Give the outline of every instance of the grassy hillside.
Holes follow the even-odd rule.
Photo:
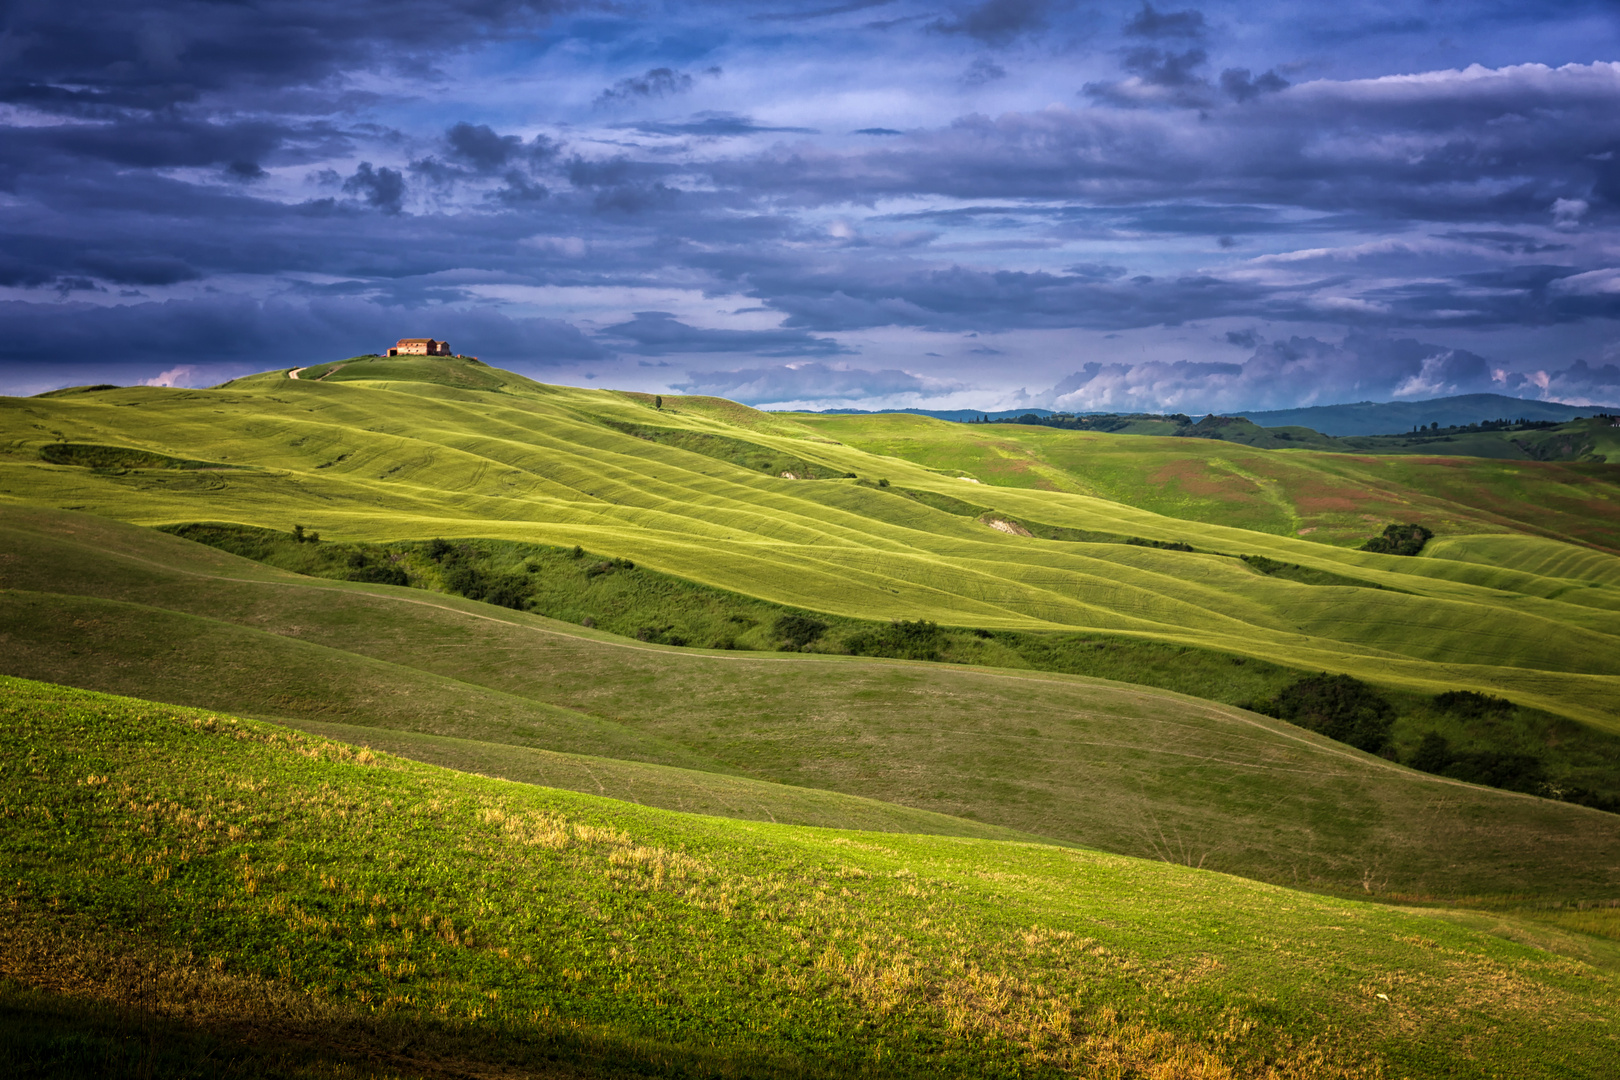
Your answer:
[[[930,468],[968,472],[988,484],[1097,496],[1173,517],[1341,544],[1358,544],[1386,521],[1413,520],[1451,534],[1516,532],[1620,551],[1620,469],[1596,462],[1510,461],[1459,458],[1453,445],[1443,457],[1417,450],[1406,455],[1321,453],[1304,450],[1274,451],[1288,442],[1258,448],[1227,441],[1072,431],[1013,424],[966,425],[896,414],[859,417],[795,413],[791,419],[825,435],[875,453],[894,455]],[[1589,420],[1583,439],[1620,453],[1619,430]],[[1495,453],[1485,443],[1517,438],[1530,442],[1565,437],[1554,432],[1479,435],[1476,451]]]
[[[1310,895],[1180,867],[1041,845],[828,831],[679,815],[432,768],[253,721],[0,679],[0,839],[9,912],[0,936],[0,996],[9,1017],[0,1051],[7,1072],[46,1068],[54,1075],[107,1075],[110,1060],[145,1070],[198,1067],[200,1049],[223,1074],[432,1075],[551,1071],[583,1076],[807,1076],[1602,1077],[1616,1055],[1616,951],[1612,942],[1539,921],[1401,910]]]
[[[642,801],[762,820],[995,836],[994,828],[1360,897],[1606,899],[1620,887],[1620,833],[1614,815],[1413,772],[1283,722],[1213,702],[1127,684],[1048,673],[832,656],[675,648],[644,643],[516,611],[408,588],[301,577],[166,535],[84,515],[18,510],[0,528],[0,664],[10,674],[275,719],[457,767]],[[1589,756],[1579,767],[1613,772],[1615,745],[1570,724],[1551,733]],[[1460,747],[1459,721],[1426,716]],[[853,804],[802,789],[862,797]],[[1239,680],[1249,665],[1225,663]]]
[[[0,500],[82,510],[144,524],[225,520],[284,531],[299,522],[331,539],[382,541],[477,537],[575,547],[776,604],[863,620],[922,619],[966,629],[1097,632],[1184,645],[1293,667],[1344,672],[1423,694],[1466,687],[1595,725],[1615,727],[1620,594],[1606,553],[1574,580],[1490,565],[1471,558],[1408,558],[1351,552],[1315,540],[1365,538],[1391,520],[1419,519],[1451,542],[1477,535],[1541,536],[1540,565],[1572,565],[1552,531],[1614,548],[1615,500],[1605,467],[1384,458],[1369,464],[1340,456],[1266,453],[1199,440],[1173,440],[1176,457],[1149,438],[947,424],[901,417],[766,418],[738,407],[672,399],[661,412],[636,396],[551,387],[460,360],[351,361],[322,382],[267,373],[210,392],[133,388],[0,403]],[[53,464],[40,455],[55,443],[108,446],[245,468],[154,469]],[[1011,535],[958,503],[1074,534],[1186,544],[1194,551]],[[1379,588],[1302,581],[1258,572],[1244,554]],[[782,478],[781,458],[803,462],[820,480]],[[737,443],[767,455],[757,467]]]

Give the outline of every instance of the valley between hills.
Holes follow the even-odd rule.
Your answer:
[[[0,830],[10,923],[0,936],[6,1062],[65,1031],[82,1038],[83,1072],[177,1075],[204,1058],[231,1076],[1611,1076],[1620,1045],[1620,466],[1595,461],[1356,453],[911,416],[762,413],[728,401],[554,387],[459,358],[362,358],[253,375],[209,390],[91,387],[0,400]],[[1389,526],[1422,527],[1412,555],[1362,549]]]

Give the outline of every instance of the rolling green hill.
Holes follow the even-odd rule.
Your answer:
[[[9,915],[0,929],[0,1062],[10,1075],[226,1075],[915,1076],[1481,1077],[1604,1077],[1615,1061],[1619,954],[1612,942],[1542,921],[1398,909],[1307,894],[1176,866],[1036,844],[821,830],[682,815],[442,770],[252,721],[0,678],[0,839]]]
[[[1620,829],[1613,814],[1418,773],[1267,716],[1139,685],[1042,672],[812,654],[755,653],[662,646],[420,589],[300,577],[165,534],[79,514],[18,509],[0,527],[0,653],[9,674],[276,720],[434,762],[648,803],[770,821],[982,836],[1028,835],[1347,895],[1436,899],[1604,899],[1620,889]],[[1617,740],[1566,725],[1559,734],[1613,776]],[[1224,667],[1240,680],[1249,668],[1226,659]]]
[[[1307,503],[1359,539],[1390,519],[1429,522],[1440,536],[1539,535],[1552,565],[1570,546],[1548,535],[1558,529],[1607,553],[1618,507],[1605,466],[1273,454],[1207,442],[968,426],[902,417],[775,419],[707,400],[660,411],[629,394],[554,388],[457,360],[352,361],[325,381],[290,380],[281,372],[196,392],[142,387],[0,403],[0,500],[77,509],[147,525],[215,519],[286,530],[295,521],[336,539],[425,539],[436,534],[582,546],[672,575],[786,605],[866,620],[930,619],[943,625],[1031,631],[1095,630],[1215,650],[1433,693],[1463,687],[1615,728],[1620,590],[1607,569],[1594,578],[1551,578],[1462,559],[1362,554],[1316,542]],[[48,444],[100,444],[234,468],[175,470],[54,465],[39,456]],[[962,505],[1087,534],[1189,542],[1195,553],[1126,545],[1044,540],[999,532]],[[1311,585],[1267,575],[1231,556],[1247,553],[1384,587]],[[749,465],[756,450],[803,462],[832,479],[792,479]],[[655,429],[670,436],[640,437],[623,429]]]
[[[1227,442],[875,416],[768,416],[732,402],[550,387],[470,361],[362,357],[195,390],[95,387],[0,403],[0,834],[12,918],[0,936],[1,1071],[185,1076],[201,1060],[230,1075],[925,1076],[1604,1076],[1616,1051],[1620,818],[1567,800],[1620,794],[1620,491],[1611,465],[1272,451]],[[1347,686],[1389,733],[1385,754],[1450,776],[1420,772],[1261,712]],[[1394,522],[1436,533],[1415,557],[1353,550]]]
[[[1173,517],[1335,544],[1358,544],[1388,520],[1414,520],[1446,533],[1521,533],[1598,548],[1612,554],[1620,550],[1620,470],[1606,463],[1484,460],[1426,453],[1361,455],[1249,446],[1220,440],[1118,435],[1011,424],[965,425],[891,413],[866,417],[795,414],[790,418],[822,434],[875,453],[891,454],[936,470],[967,472],[990,485],[1095,496]],[[1620,428],[1592,428],[1611,451],[1620,452]],[[1558,437],[1556,430],[1514,438]]]

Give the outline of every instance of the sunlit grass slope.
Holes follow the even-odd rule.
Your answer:
[[[859,423],[881,432],[894,418],[786,421],[708,399],[660,411],[632,395],[548,387],[460,360],[347,363],[322,383],[271,372],[216,390],[126,389],[0,402],[0,497],[139,521],[235,520],[282,529],[299,520],[332,536],[381,539],[442,534],[581,544],[696,580],[798,606],[878,619],[914,617],[970,627],[1080,627],[1136,633],[1435,690],[1476,686],[1592,722],[1611,722],[1620,661],[1614,629],[1620,594],[1607,569],[1572,590],[1570,580],[1446,560],[1359,554],[1272,533],[1172,518],[1094,495],[962,483],[956,475],[813,436]],[[1385,591],[1310,586],[1261,575],[1235,559],[1094,542],[1058,542],[999,533],[969,513],[942,511],[896,490],[956,496],[956,503],[1095,533],[1193,542],[1202,551],[1261,555],[1389,586]],[[40,447],[59,441],[122,447],[245,468],[226,470],[100,470],[40,461]],[[861,479],[799,481],[736,466],[723,451],[736,440]],[[1156,440],[1121,436],[1105,447],[1138,470],[1118,487],[1175,492],[1179,484],[1157,473],[1198,464],[1192,457],[1147,468]],[[979,428],[930,422],[928,440],[943,430],[940,469],[1007,457]],[[1519,516],[1558,525],[1566,465],[1564,472],[1514,482],[1542,505]],[[1509,527],[1458,504],[1438,526],[1442,534]],[[713,453],[700,453],[620,431],[624,427],[706,436]],[[1443,494],[1449,469],[1476,485],[1478,469],[1506,466],[1450,458],[1423,476]],[[1584,490],[1584,529],[1608,519],[1609,489],[1594,479]],[[1090,452],[1085,435],[1020,429],[1017,440],[1057,436],[1079,458]],[[1177,453],[1225,453],[1204,440],[1173,440]],[[1366,531],[1404,507],[1368,504]],[[1026,461],[1010,473],[978,469],[997,484],[1035,466]],[[1245,451],[1287,468],[1299,455]],[[1430,467],[1403,458],[1380,458],[1408,471]]]
[[[0,672],[277,720],[446,765],[659,805],[761,820],[987,836],[1020,833],[1356,896],[1611,898],[1620,886],[1620,831],[1612,814],[1417,773],[1268,717],[1178,694],[1072,676],[848,657],[718,652],[647,645],[527,614],[418,590],[299,577],[167,535],[98,518],[17,508],[0,527]]]
[[[1409,911],[1311,895],[1182,867],[1041,845],[819,830],[695,817],[446,771],[252,721],[0,678],[0,838],[8,916],[0,930],[0,994],[11,1020],[0,1050],[8,1072],[56,1059],[56,1075],[98,1075],[82,1061],[99,1047],[214,1037],[210,1054],[221,1071],[270,1045],[299,1047],[326,1075],[507,1074],[738,1076],[1607,1077],[1619,1050],[1615,950],[1603,940],[1536,923]]]
[[[924,422],[925,440],[941,441],[937,460],[880,438],[873,448],[925,459],[921,465],[851,446],[896,418],[775,419],[708,398],[659,410],[637,396],[543,386],[485,366],[426,359],[348,363],[320,382],[269,373],[206,392],[139,388],[0,402],[0,499],[81,510],[144,524],[220,519],[283,529],[298,521],[334,538],[480,536],[582,546],[708,584],[791,605],[869,619],[924,618],[955,626],[1023,629],[1084,628],[1177,642],[1434,692],[1471,687],[1595,724],[1613,726],[1620,679],[1620,596],[1610,555],[1573,563],[1553,539],[1533,559],[1540,573],[1463,558],[1406,558],[1353,552],[1299,538],[1266,517],[1227,524],[1180,519],[1127,504],[1161,497],[1162,510],[1193,515],[1201,504],[1177,504],[1175,472],[1231,450],[1200,440],[1169,440],[1186,459],[1153,449],[1162,440],[1017,430],[1007,440],[1057,438],[1045,452],[1091,461],[1094,446],[1132,464],[1103,495],[962,482],[959,466],[999,485],[1038,470],[1030,461],[998,473],[1001,429]],[[1615,505],[1603,473],[1526,472],[1496,483],[1484,469],[1531,469],[1531,464],[1379,458],[1377,467],[1407,471],[1395,494],[1357,503],[1368,533],[1392,518],[1452,497],[1435,529],[1454,541],[1472,533],[1606,529]],[[42,461],[41,448],[56,441],[111,446],[246,469],[97,469]],[[1198,553],[1009,535],[987,525],[989,512],[1120,540],[1131,536],[1193,543]],[[1312,585],[1265,575],[1231,556],[1252,553],[1378,586]],[[841,479],[794,480],[736,463],[764,450]],[[1317,481],[1352,458],[1244,450],[1271,470],[1310,460]],[[1536,506],[1511,518],[1473,509],[1464,495],[1483,484],[1499,502],[1523,495]],[[1261,471],[1260,480],[1253,506],[1293,505]],[[1579,566],[1580,579],[1551,576],[1550,568]]]
[[[866,416],[796,414],[783,418],[874,453],[890,454],[937,469],[965,471],[990,484],[1093,495],[1175,517],[1355,546],[1388,521],[1417,521],[1445,533],[1515,531],[1620,551],[1620,469],[1611,464],[1510,461],[1419,454],[1392,456],[1263,449],[1210,439],[1117,435],[1010,424],[966,425],[901,414]],[[1615,436],[1605,427],[1594,434],[1607,448]]]

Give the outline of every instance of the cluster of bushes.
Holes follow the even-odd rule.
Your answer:
[[[486,540],[350,543],[323,541],[307,529],[284,532],[231,524],[205,523],[165,527],[165,531],[282,568],[321,577],[434,589],[665,645],[815,652],[1054,671],[1153,686],[1243,706],[1301,725],[1360,749],[1459,780],[1508,788],[1620,812],[1620,781],[1620,755],[1609,742],[1580,727],[1520,711],[1508,700],[1472,691],[1451,691],[1426,701],[1399,695],[1400,707],[1363,682],[1347,675],[1309,675],[1261,660],[1129,636],[942,627],[927,619],[896,619],[885,624],[792,609],[665,575],[621,558],[602,558],[574,548]],[[1605,790],[1575,786],[1569,776]],[[1542,745],[1559,748],[1545,755],[1535,752]]]
[[[446,591],[468,598],[516,610],[526,610],[532,590],[530,576],[533,568],[527,565],[502,572],[493,572],[469,545],[453,545],[440,538],[427,543],[425,553],[428,559],[437,565],[441,581]],[[407,580],[389,583],[410,584]]]
[[[1620,814],[1620,798],[1584,787],[1555,782],[1542,756],[1520,750],[1495,748],[1457,749],[1441,731],[1427,730],[1403,760],[1391,740],[1397,715],[1394,705],[1354,676],[1321,674],[1297,680],[1271,698],[1252,702],[1245,707],[1297,724],[1362,750],[1399,761],[1413,769],[1466,782],[1566,801]],[[1435,696],[1428,704],[1433,711],[1474,723],[1506,720],[1516,708],[1506,699],[1472,691],[1450,691]]]
[[[1432,731],[1425,734],[1406,764],[1415,769],[1464,781],[1532,794],[1547,794],[1550,786],[1545,766],[1541,759],[1533,755],[1490,750],[1476,751],[1456,751],[1442,734]]]
[[[1434,535],[1432,531],[1423,526],[1415,524],[1389,524],[1384,530],[1383,534],[1370,539],[1359,549],[1369,552],[1405,556],[1414,556],[1420,553],[1429,539]]]
[[[804,614],[792,613],[779,617],[774,623],[774,632],[782,643],[778,648],[782,651],[803,650],[823,637],[829,628],[829,624],[823,621]]]
[[[1396,715],[1394,706],[1365,683],[1351,676],[1322,674],[1301,679],[1284,688],[1273,698],[1253,702],[1248,707],[1255,711],[1291,722],[1370,753],[1381,753],[1387,749]]]
[[[200,460],[179,458],[152,451],[133,448],[96,444],[57,442],[43,446],[38,453],[41,459],[52,464],[76,466],[97,470],[119,472],[132,469],[213,469],[241,467]]]
[[[945,644],[945,635],[935,622],[920,620],[894,620],[888,626],[861,631],[846,639],[844,643],[846,651],[855,655],[929,661],[940,659],[941,651]]]
[[[635,564],[630,560],[616,557],[593,563],[586,568],[585,575],[587,579],[592,579],[608,574],[612,574],[619,571],[630,571],[635,569]],[[576,547],[576,551],[581,550]]]
[[[1128,545],[1140,546],[1172,551],[1191,552],[1195,550],[1191,545],[1184,542],[1152,540],[1133,536],[1125,539],[1124,543]]]

